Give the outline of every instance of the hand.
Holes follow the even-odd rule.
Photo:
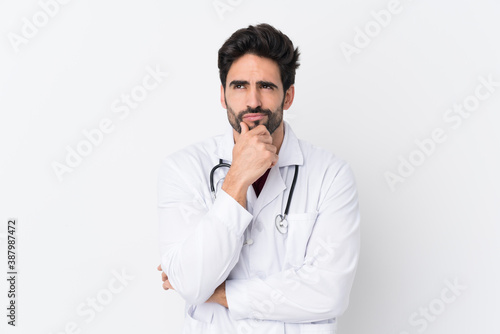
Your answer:
[[[225,285],[225,281],[218,287],[217,287],[213,294],[206,302],[207,303],[214,302],[212,303],[217,303],[227,308],[228,308],[228,306],[226,296]]]
[[[272,144],[273,140],[265,125],[257,125],[254,129],[250,130],[245,122],[240,122],[241,132],[233,149],[233,156],[232,165],[228,173],[229,177],[240,181],[247,187],[253,183],[269,169],[278,163],[277,147]]]
[[[160,264],[157,268],[157,270],[162,271],[162,279],[163,283],[162,286],[164,290],[166,290],[170,289],[175,290],[170,283],[167,276],[162,270],[162,269]]]

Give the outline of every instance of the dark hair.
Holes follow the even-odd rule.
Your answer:
[[[283,86],[285,93],[295,81],[295,72],[300,64],[298,63],[299,53],[298,47],[294,49],[293,43],[285,34],[268,24],[260,24],[255,26],[250,25],[246,28],[239,29],[230,36],[219,50],[218,55],[218,65],[221,82],[225,90],[227,75],[232,63],[240,57],[246,54],[252,54],[274,60],[278,65]]]

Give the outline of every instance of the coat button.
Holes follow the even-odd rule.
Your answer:
[[[245,244],[252,245],[254,241],[252,240],[254,239],[247,239],[245,242]]]

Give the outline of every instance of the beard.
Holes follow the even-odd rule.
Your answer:
[[[262,122],[262,120],[252,121],[254,124],[253,126],[249,126],[249,130],[251,130],[257,126],[261,124],[265,125],[271,136],[275,130],[279,127],[283,119],[283,112],[284,98],[280,107],[279,107],[273,112],[269,109],[262,109],[261,107],[253,108],[247,107],[247,109],[240,112],[237,115],[230,106],[226,102],[228,119],[230,123],[234,130],[241,134],[241,129],[240,122],[243,122],[243,116],[250,113],[259,113],[263,114],[267,116],[267,122]]]

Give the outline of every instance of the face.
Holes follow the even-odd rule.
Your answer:
[[[282,84],[278,65],[271,59],[265,58],[250,54],[247,54],[234,61],[229,70],[226,81],[226,89],[221,88],[221,102],[223,107],[227,109],[228,119],[234,130],[241,134],[240,122],[245,122],[250,130],[263,123],[271,134],[282,124],[283,116],[283,110],[289,108],[293,99],[293,85],[285,94]]]

